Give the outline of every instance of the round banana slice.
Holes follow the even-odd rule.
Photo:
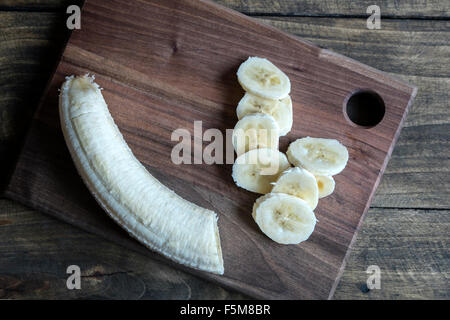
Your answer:
[[[306,137],[297,140],[291,143],[287,151],[287,155],[289,160],[294,166],[303,167],[315,175],[335,175],[341,172],[346,166],[349,156],[347,148],[338,141],[333,139],[314,138]]]
[[[314,210],[318,204],[319,194],[318,181],[317,183],[316,179],[313,174],[302,168],[294,167],[282,173],[276,182],[271,192],[274,193],[282,193],[291,195],[302,199]]]
[[[278,149],[279,139],[279,129],[278,125],[273,117],[269,115],[261,113],[256,114],[251,114],[244,117],[238,121],[233,130],[232,142],[238,156],[250,150],[261,148],[265,148]]]
[[[275,100],[262,98],[253,94],[246,92],[244,96],[239,103],[236,110],[237,116],[239,120],[245,116],[251,114],[262,113],[270,115],[276,120],[280,130],[279,132],[280,136],[284,136],[291,130],[293,122],[292,101],[289,95],[281,100]]]
[[[319,198],[323,198],[333,193],[333,192],[335,188],[335,181],[332,176],[328,176],[319,175],[315,176],[317,182],[319,194]]]
[[[253,207],[252,215],[262,232],[274,241],[281,244],[297,244],[308,239],[314,230],[316,223],[316,218],[310,206],[302,199],[289,195],[281,193],[271,193],[257,199]]]
[[[264,194],[269,192],[272,188],[272,183],[277,180],[278,176],[290,166],[288,161],[285,155],[277,150],[266,148],[262,149],[254,149],[238,157],[233,165],[232,172],[232,176],[237,186],[238,186],[252,192]]]
[[[286,74],[284,73],[267,59],[256,57],[249,57],[245,62],[241,64],[237,72],[238,81],[245,90],[258,96],[270,99],[283,99],[290,93],[291,87],[290,81]]]

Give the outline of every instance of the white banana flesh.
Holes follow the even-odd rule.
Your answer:
[[[263,113],[273,116],[279,127],[279,135],[284,136],[291,130],[293,123],[292,101],[289,95],[281,100],[273,100],[259,97],[248,92],[247,91],[239,103],[236,110],[237,116],[239,120],[245,116],[251,114]]]
[[[232,176],[237,186],[252,192],[264,194],[269,193],[272,188],[272,183],[277,180],[278,176],[290,166],[288,161],[285,155],[277,150],[266,148],[261,149],[254,149],[238,157],[233,165],[232,172]]]
[[[323,198],[330,195],[334,192],[335,186],[335,181],[332,176],[327,176],[317,175],[315,177],[317,181],[318,188],[319,194],[319,198]]]
[[[291,89],[291,84],[289,79],[285,73],[283,72],[267,59],[258,57],[249,57],[245,62],[241,64],[237,72],[238,81],[244,89],[246,91],[263,98],[278,100],[287,97]]]
[[[284,171],[275,183],[271,193],[282,193],[291,195],[299,198],[307,202],[307,203],[313,211],[317,207],[319,196],[319,192],[318,183],[315,178],[313,174],[302,168],[295,167]]]
[[[273,117],[269,115],[261,113],[256,114],[249,114],[237,122],[234,128],[232,142],[238,156],[250,150],[261,148],[265,148],[278,149],[279,141],[279,129],[278,125]]]
[[[332,194],[335,187],[335,182],[332,176],[341,172],[347,164],[349,158],[348,149],[337,140],[307,137],[293,141],[287,150],[287,158],[294,168],[278,160],[274,161],[266,159],[284,159],[286,156],[278,151],[279,155],[275,157],[279,142],[268,139],[267,130],[271,125],[266,115],[273,119],[277,125],[279,136],[284,136],[292,129],[293,121],[292,101],[289,95],[291,88],[290,80],[283,72],[267,59],[256,57],[250,57],[241,64],[237,72],[238,81],[246,92],[236,108],[236,113],[239,120],[233,132],[233,144],[238,155],[233,168],[233,179],[238,186],[250,191],[265,194],[254,203],[252,216],[262,232],[275,241],[282,244],[296,244],[308,239],[315,227],[316,219],[313,210],[317,207],[319,199]],[[261,173],[271,166],[270,162],[282,163],[289,169],[285,171],[280,167],[269,175]],[[254,158],[261,159],[260,153],[266,154],[265,165]],[[261,135],[257,129],[265,129]]]
[[[103,209],[120,225],[135,238],[151,249],[177,262],[194,268],[223,275],[224,269],[216,213],[200,207],[182,198],[154,178],[134,156],[119,131],[110,114],[106,103],[97,84],[89,76],[75,77],[67,77],[61,88],[59,104],[61,124],[66,142],[79,173],[87,186]]]
[[[341,172],[345,167],[348,161],[349,156],[347,148],[338,141],[334,139],[328,139],[307,137],[305,138],[298,139],[290,144],[287,153],[288,159],[294,166],[303,167],[315,175],[325,175],[332,176]]]
[[[252,215],[255,221],[264,234],[274,241],[281,244],[297,244],[308,239],[314,230],[316,223],[316,218],[310,206],[303,200],[297,197],[281,193],[271,193],[257,199],[254,205]]]

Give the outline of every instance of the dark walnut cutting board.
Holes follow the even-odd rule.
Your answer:
[[[82,10],[81,29],[73,32],[54,75],[41,101],[11,180],[6,190],[7,196],[134,250],[255,297],[266,298],[331,298],[345,264],[345,260],[389,158],[410,104],[415,94],[415,88],[355,61],[319,48],[238,13],[209,2],[196,0],[177,1],[105,0],[88,0]],[[237,67],[249,56],[267,57],[291,78],[294,116],[293,130],[280,140],[280,150],[285,152],[289,143],[300,137],[309,136],[339,139],[349,149],[350,159],[346,169],[335,177],[337,190],[330,196],[320,200],[315,212],[319,221],[313,234],[308,241],[299,245],[279,245],[265,237],[251,218],[251,209],[257,195],[236,187],[231,177],[231,165],[176,165],[171,162],[171,151],[178,141],[171,141],[171,133],[178,128],[187,128],[192,134],[194,121],[203,120],[203,129],[217,128],[224,132],[236,124],[235,107],[244,93],[236,79]],[[189,269],[168,261],[133,240],[100,209],[78,175],[65,144],[59,124],[58,107],[58,90],[66,75],[89,73],[96,76],[114,119],[136,156],[153,175],[184,198],[218,213],[225,269],[225,274],[220,276]],[[344,116],[343,105],[348,95],[362,88],[370,89],[382,96],[386,109],[385,116],[378,125],[369,129],[353,125]]]

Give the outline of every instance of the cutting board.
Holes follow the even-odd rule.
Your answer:
[[[228,9],[207,1],[183,0],[88,0],[82,10],[81,29],[73,32],[38,108],[16,167],[6,191],[7,196],[127,247],[228,287],[258,298],[321,299],[331,298],[345,266],[345,261],[391,153],[410,104],[416,92],[414,87],[350,59],[323,49]],[[214,127],[224,132],[236,124],[235,107],[244,93],[236,79],[237,67],[250,56],[261,56],[269,59],[289,76],[292,84],[294,123],[292,131],[280,140],[280,150],[285,152],[289,143],[300,137],[308,136],[338,139],[349,149],[350,158],[346,169],[335,177],[337,190],[330,196],[320,200],[315,213],[319,221],[310,239],[298,245],[280,245],[267,238],[258,228],[251,217],[252,206],[258,195],[238,188],[232,181],[230,164],[174,164],[171,160],[171,150],[179,142],[170,140],[172,132],[181,127],[193,133],[194,121],[202,121],[203,131]],[[57,103],[58,90],[66,75],[89,73],[96,75],[112,115],[135,155],[153,175],[184,198],[218,213],[220,234],[224,258],[225,274],[220,276],[187,268],[171,262],[143,247],[112,222],[96,203],[81,180],[69,155],[60,129]],[[346,114],[346,101],[360,89],[371,89],[384,101],[385,114],[377,125],[371,127],[354,125]],[[192,144],[207,146],[210,142],[192,138]]]

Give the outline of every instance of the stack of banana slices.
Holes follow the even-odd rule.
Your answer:
[[[253,207],[252,217],[265,235],[280,244],[297,244],[308,239],[314,230],[316,222],[314,211],[318,204],[318,200],[331,194],[336,186],[333,176],[341,172],[346,166],[348,159],[348,151],[339,141],[332,139],[313,138],[309,137],[299,139],[291,143],[286,155],[278,151],[279,137],[285,135],[291,130],[293,122],[292,100],[289,95],[291,88],[290,80],[284,73],[267,59],[256,57],[251,57],[239,66],[237,73],[238,81],[246,92],[236,108],[238,120],[233,132],[233,145],[238,156],[233,166],[232,176],[237,186],[249,191],[266,195],[257,199]]]

